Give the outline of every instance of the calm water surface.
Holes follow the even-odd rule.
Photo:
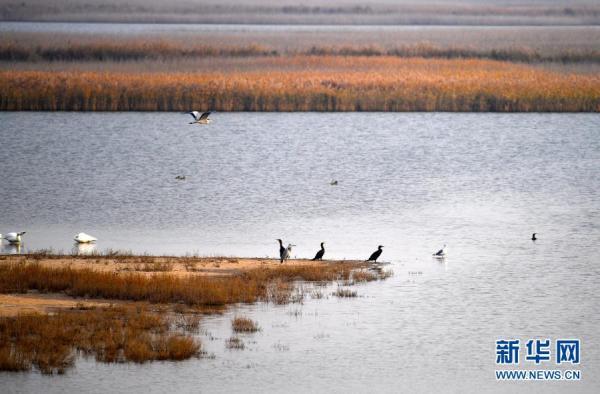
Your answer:
[[[419,25],[318,25],[296,24],[211,24],[193,23],[189,24],[181,23],[97,23],[49,22],[13,22],[1,21],[0,26],[0,32],[32,33],[67,33],[117,35],[129,34],[133,35],[160,34],[227,32],[263,32],[276,33],[299,32],[413,32],[425,29],[431,31],[443,31],[447,30],[459,32],[469,31],[487,31],[491,30],[506,31],[523,28],[523,26],[507,26]],[[595,30],[600,28],[593,25],[585,25],[581,26],[525,26],[526,29],[545,31],[555,30],[568,31],[578,31]]]
[[[358,299],[342,300],[333,297],[285,306],[264,305],[240,306],[225,314],[204,319],[200,335],[206,351],[215,357],[176,363],[106,365],[83,359],[64,376],[45,377],[35,373],[0,374],[3,392],[124,391],[162,392],[176,388],[185,392],[329,391],[418,392],[597,392],[600,388],[600,265],[600,116],[588,114],[323,114],[217,113],[211,126],[188,125],[188,115],[173,113],[0,113],[0,163],[4,174],[0,182],[0,232],[27,230],[21,253],[45,247],[71,252],[73,235],[83,230],[100,238],[96,250],[111,248],[153,253],[252,256],[274,256],[277,252],[276,237],[297,244],[294,255],[310,258],[324,240],[329,258],[365,258],[380,243],[395,275],[387,281],[356,286]],[[580,338],[582,342],[581,382],[495,382],[495,341],[499,338]],[[240,312],[259,321],[263,331],[244,337],[245,351],[225,350],[232,316]],[[430,254],[447,242],[449,255],[443,262],[431,258]],[[540,233],[538,243],[528,240],[534,231]],[[4,243],[4,253],[18,252]],[[173,179],[180,174],[188,176],[184,182]],[[544,369],[567,367],[541,364]]]

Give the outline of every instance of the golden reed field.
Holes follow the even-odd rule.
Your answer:
[[[408,111],[577,112],[600,112],[600,77],[597,73],[585,74],[558,72],[530,65],[483,59],[432,59],[416,58],[345,56],[303,56],[260,58],[260,67],[213,67],[222,71],[137,73],[133,72],[65,71],[0,71],[0,110],[149,111],[185,111],[197,108],[208,108],[219,111]]]

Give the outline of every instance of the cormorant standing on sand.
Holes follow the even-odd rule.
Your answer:
[[[538,233],[533,233],[532,236],[531,240],[534,241],[538,240],[537,239],[536,234]]]
[[[313,261],[318,260],[322,260],[323,257],[325,252],[324,243],[325,242],[321,242],[321,248],[316,254],[314,258],[312,259]]]
[[[382,251],[383,245],[379,245],[377,250],[371,254],[371,255],[367,261],[376,261],[378,258],[382,253]]]
[[[284,247],[281,239],[277,239],[277,242],[278,240],[280,246],[279,249],[280,259],[280,263],[284,263],[283,262],[289,255],[287,249]]]

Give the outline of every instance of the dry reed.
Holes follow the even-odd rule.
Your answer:
[[[247,333],[251,333],[259,331],[260,329],[257,323],[252,320],[248,318],[242,317],[235,317],[232,321],[232,328],[234,332],[238,333],[243,332]]]
[[[0,264],[0,293],[22,293],[33,290],[45,293],[52,292],[62,292],[75,297],[102,298],[135,301],[148,301],[154,303],[182,303],[194,306],[222,306],[238,302],[250,303],[262,300],[267,301],[271,299],[278,303],[288,302],[294,298],[292,291],[294,286],[289,283],[299,280],[316,281],[348,280],[353,269],[360,268],[360,264],[344,263],[335,263],[319,266],[284,266],[271,269],[265,268],[252,269],[235,275],[218,277],[201,276],[179,277],[167,274],[159,274],[147,275],[135,273],[120,273],[97,271],[88,268],[76,269],[70,267],[58,268],[44,267],[39,264],[22,262]],[[278,299],[273,299],[271,291],[272,283],[288,283],[277,295]]]
[[[121,362],[130,361],[142,363],[153,360],[184,360],[199,354],[201,344],[191,337],[169,332],[169,323],[165,317],[147,311],[142,308],[126,308],[120,307],[79,311],[61,311],[54,315],[21,315],[14,317],[0,317],[0,370],[9,371],[25,371],[35,367],[45,374],[62,373],[73,364],[77,351],[87,355],[93,355],[98,362]]]
[[[184,111],[193,108],[208,108],[221,111],[450,111],[475,112],[600,112],[600,75],[564,74],[511,63],[487,60],[448,60],[415,58],[407,59],[384,57],[350,59],[343,57],[299,57],[272,60],[275,66],[301,64],[311,69],[311,64],[324,71],[271,71],[216,73],[164,73],[130,74],[124,73],[6,71],[0,72],[0,110],[151,111]]]

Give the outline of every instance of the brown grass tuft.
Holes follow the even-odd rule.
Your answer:
[[[257,323],[252,320],[248,318],[242,317],[235,317],[232,321],[232,327],[234,332],[238,333],[243,332],[247,333],[251,333],[259,331],[260,329]]]
[[[352,298],[357,297],[357,293],[358,292],[347,289],[339,288],[332,294],[334,295],[341,298]]]
[[[246,347],[245,346],[244,342],[238,337],[232,337],[226,340],[226,348],[229,349],[233,349],[242,350]]]

